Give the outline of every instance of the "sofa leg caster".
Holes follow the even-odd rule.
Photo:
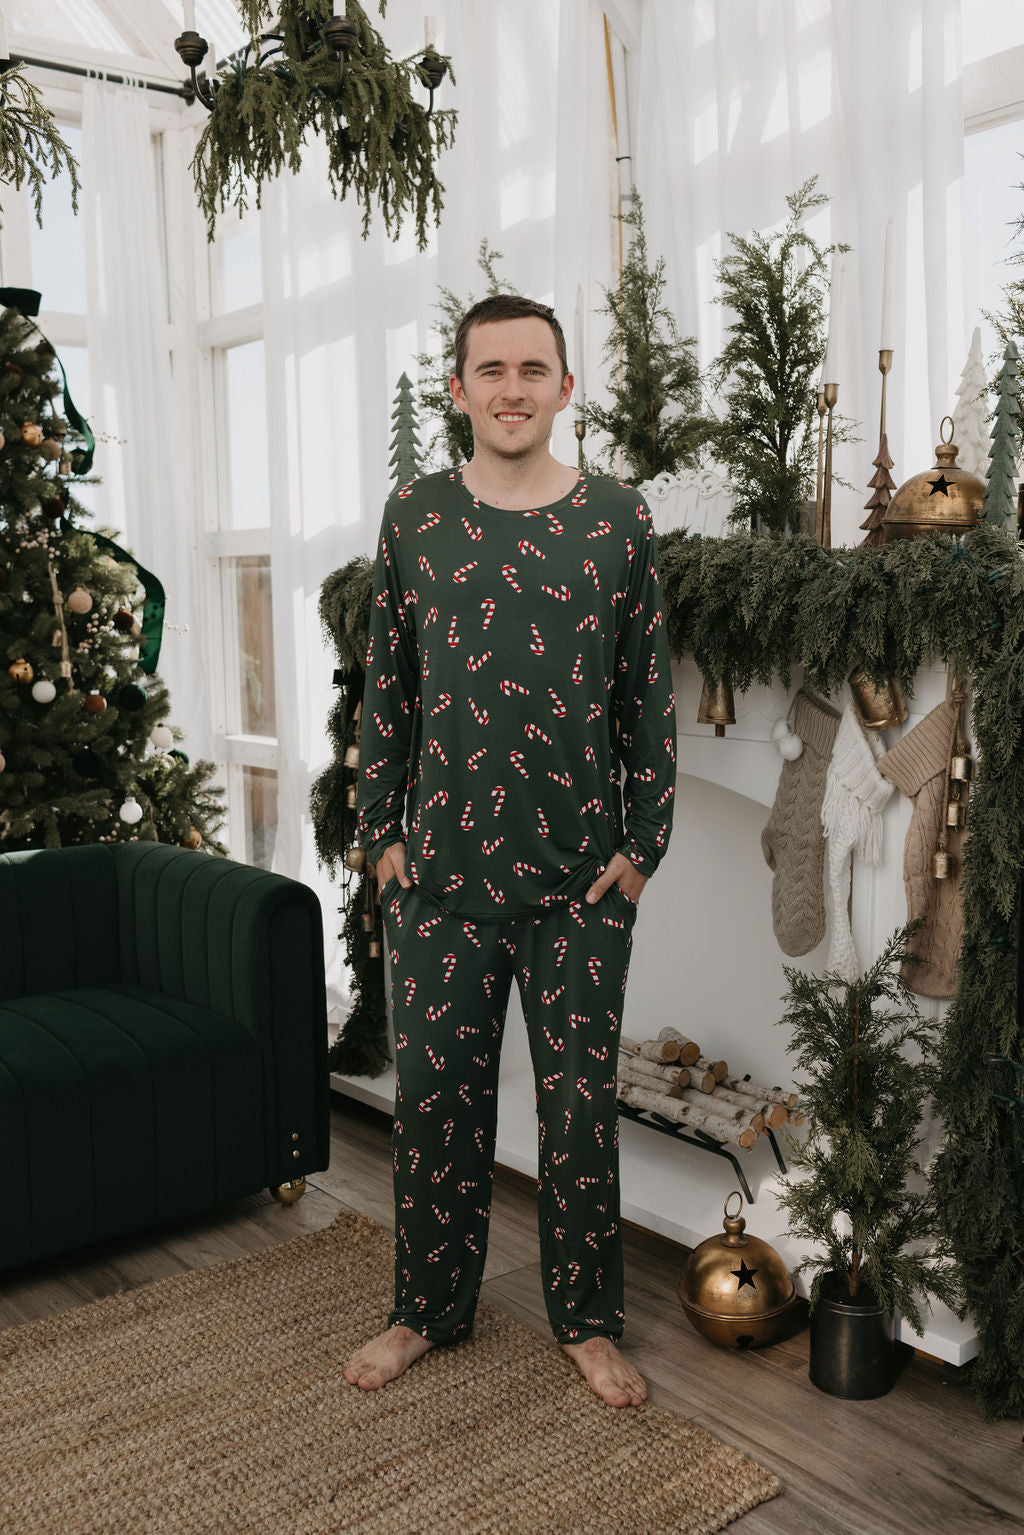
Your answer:
[[[291,1205],[297,1202],[305,1192],[307,1186],[305,1178],[301,1176],[295,1179],[287,1181],[277,1186],[272,1186],[270,1191],[274,1198],[284,1205]]]

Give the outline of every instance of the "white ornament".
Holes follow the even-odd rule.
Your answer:
[[[91,595],[86,589],[79,587],[72,591],[67,600],[67,605],[72,612],[81,615],[89,612],[93,606],[93,599]]]
[[[781,737],[777,743],[781,755],[787,761],[795,761],[802,755],[804,744],[801,738],[794,733],[789,733]]]
[[[127,824],[132,825],[136,824],[142,819],[143,811],[133,796],[129,796],[121,807],[119,813],[121,820]]]
[[[778,742],[785,735],[789,733],[789,723],[787,717],[781,717],[774,722],[771,731],[771,737],[773,741]]]
[[[46,679],[40,679],[32,685],[32,697],[41,704],[47,704],[52,702],[56,695],[56,689],[53,683]]]
[[[168,750],[173,746],[174,740],[173,734],[169,727],[161,723],[154,727],[150,735],[150,740],[155,747],[162,751]]]

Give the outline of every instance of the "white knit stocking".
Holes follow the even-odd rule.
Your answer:
[[[879,774],[876,764],[884,749],[873,734],[864,729],[851,703],[847,703],[839,726],[828,770],[821,816],[827,847],[832,920],[827,966],[852,982],[861,970],[853,940],[848,909],[853,854],[869,865],[878,865],[882,851],[882,811],[895,787]]]

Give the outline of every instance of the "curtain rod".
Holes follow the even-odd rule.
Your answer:
[[[11,66],[20,63],[27,65],[88,78],[98,78],[111,83],[136,85],[150,91],[175,95],[183,98],[190,102],[196,99],[190,85],[174,86],[142,80],[137,77],[127,76],[98,69],[68,64],[56,61],[35,58],[18,54],[12,54],[8,62]]]

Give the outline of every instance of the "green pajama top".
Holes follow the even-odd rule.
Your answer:
[[[550,505],[527,512],[491,507],[471,496],[458,470],[424,476],[394,492],[386,504],[377,552],[362,710],[358,834],[372,864],[392,842],[407,840],[407,873],[437,907],[470,920],[511,920],[582,894],[614,852],[620,851],[648,876],[665,852],[671,829],[675,775],[674,700],[652,518],[639,492],[605,477],[581,477],[572,493]]]

